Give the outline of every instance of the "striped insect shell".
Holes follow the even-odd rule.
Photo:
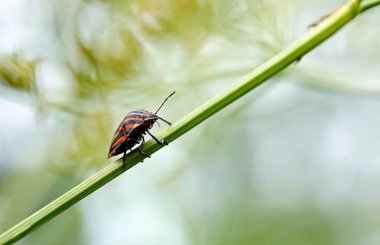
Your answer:
[[[130,150],[137,144],[141,142],[143,136],[147,130],[152,128],[154,124],[158,119],[158,116],[155,114],[146,110],[136,110],[128,113],[118,127],[112,140],[111,146],[108,155],[109,158],[122,153],[126,150]]]
[[[124,153],[123,158],[123,168],[125,165],[125,160],[127,151],[132,149],[135,145],[141,143],[137,149],[140,154],[150,157],[148,154],[142,151],[145,141],[144,136],[147,132],[157,143],[167,145],[165,141],[157,138],[152,134],[149,131],[157,120],[161,120],[171,126],[170,122],[158,116],[157,114],[169,97],[170,98],[175,92],[175,91],[166,98],[158,109],[155,113],[145,110],[135,110],[128,113],[118,127],[113,137],[109,151],[108,158],[119,154]]]

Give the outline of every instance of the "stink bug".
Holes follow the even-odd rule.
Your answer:
[[[142,149],[145,143],[144,136],[146,132],[158,143],[168,145],[164,140],[160,140],[150,133],[149,131],[153,126],[155,122],[159,119],[171,126],[170,122],[156,115],[164,104],[175,92],[175,91],[166,98],[158,109],[155,113],[145,110],[135,110],[128,113],[120,124],[115,133],[113,137],[112,141],[108,155],[108,158],[119,154],[124,153],[123,158],[123,167],[125,167],[126,154],[127,150],[131,150],[135,145],[141,142],[137,149],[140,154],[150,157],[147,153],[143,152]]]

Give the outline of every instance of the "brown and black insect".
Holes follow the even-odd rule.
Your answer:
[[[126,153],[127,151],[132,149],[135,145],[141,142],[137,149],[140,154],[150,157],[147,153],[143,152],[142,149],[145,143],[144,135],[147,133],[158,143],[167,145],[167,142],[159,139],[149,132],[149,129],[151,129],[156,121],[159,119],[171,126],[170,122],[158,116],[157,114],[164,104],[175,92],[173,92],[167,97],[155,113],[150,112],[146,110],[135,110],[128,113],[120,124],[115,133],[113,137],[112,141],[108,155],[108,158],[119,154],[124,153],[123,158],[123,167],[125,167]]]

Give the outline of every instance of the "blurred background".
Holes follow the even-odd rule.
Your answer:
[[[366,244],[380,244],[380,79],[379,62],[380,8],[375,8],[358,17],[336,35],[291,67],[158,152],[23,239],[18,244],[265,244]],[[58,1],[41,0],[0,0],[0,233],[6,230],[110,163],[106,157],[114,131],[127,112],[141,108],[155,110],[169,93],[177,91],[159,113],[170,122],[177,120],[277,53],[306,32],[309,24],[346,1],[340,0],[171,0],[162,1],[148,0],[113,1],[75,0]],[[167,127],[163,124],[153,128],[156,133]]]

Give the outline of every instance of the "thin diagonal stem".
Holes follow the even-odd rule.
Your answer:
[[[380,0],[364,0],[360,5],[360,7],[359,12],[361,13],[374,7],[378,5],[380,5]]]

